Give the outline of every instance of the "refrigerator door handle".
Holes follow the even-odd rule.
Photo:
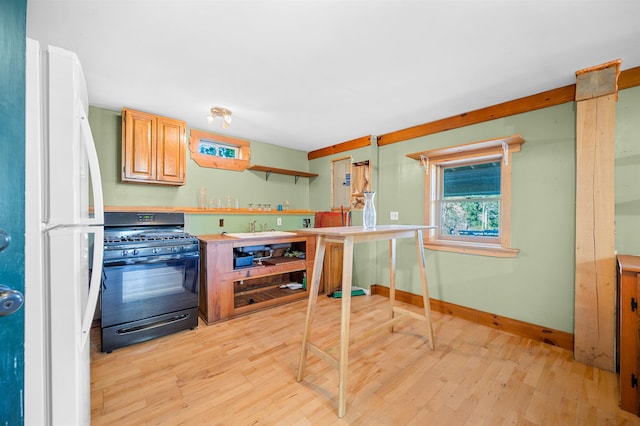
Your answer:
[[[101,285],[103,257],[104,247],[103,243],[104,239],[104,227],[92,227],[87,231],[95,233],[93,248],[93,256],[92,271],[88,296],[85,311],[83,315],[81,327],[81,339],[80,346],[82,349],[89,339],[90,335],[90,331],[96,308]]]
[[[100,169],[95,144],[88,121],[88,116],[79,98],[76,105],[80,114],[80,135],[82,140],[85,145],[91,178],[94,204],[94,215],[93,219],[89,218],[85,219],[83,223],[89,225],[103,225],[104,221],[104,204],[101,177]]]

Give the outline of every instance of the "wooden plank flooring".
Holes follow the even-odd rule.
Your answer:
[[[383,332],[351,346],[346,416],[337,419],[337,396],[338,372],[310,353],[304,379],[298,384],[296,378],[306,309],[306,299],[209,326],[202,324],[195,330],[182,332],[104,354],[99,352],[99,329],[92,330],[91,403],[92,425],[448,425],[640,425],[640,418],[619,409],[617,378],[615,374],[573,361],[571,352],[432,311],[435,336],[435,351],[429,351],[423,332],[423,324],[414,320],[399,323],[394,334]],[[312,331],[312,341],[326,348],[338,344],[340,300],[320,296]],[[387,298],[375,295],[352,298],[352,336],[387,317]]]

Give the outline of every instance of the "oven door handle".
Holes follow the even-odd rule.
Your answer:
[[[123,335],[140,332],[165,326],[169,324],[174,323],[179,321],[183,321],[189,318],[190,314],[187,313],[174,316],[170,318],[159,321],[149,324],[138,326],[129,327],[117,330],[115,334]]]

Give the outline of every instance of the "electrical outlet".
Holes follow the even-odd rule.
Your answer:
[[[390,220],[399,220],[399,216],[397,211],[394,211],[390,212]]]
[[[279,216],[277,219],[277,226],[281,226],[282,224],[282,220]]]
[[[223,227],[224,225],[224,220],[225,219],[221,218],[219,220],[219,227]]]

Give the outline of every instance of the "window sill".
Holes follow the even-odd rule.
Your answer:
[[[455,242],[445,242],[424,241],[424,247],[431,250],[452,252],[459,253],[486,256],[493,257],[512,258],[517,256],[519,252],[519,249],[499,247],[494,245],[471,244]]]

